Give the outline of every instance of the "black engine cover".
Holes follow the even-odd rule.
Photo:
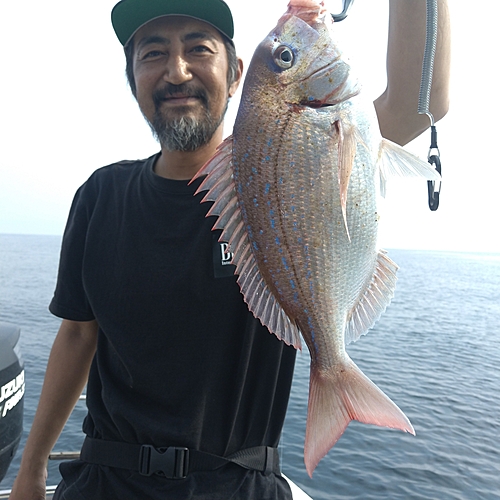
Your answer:
[[[3,479],[18,447],[22,435],[23,427],[24,394],[25,390],[24,363],[21,356],[18,344],[21,330],[16,326],[0,322],[0,481]]]

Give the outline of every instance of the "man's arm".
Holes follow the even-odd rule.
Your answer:
[[[84,322],[78,322],[63,320],[51,350],[44,382],[38,407],[24,451],[19,472],[10,499],[15,500],[45,500],[46,467],[48,456],[56,442],[87,381],[91,362],[95,353],[97,342],[97,325],[96,321]]]
[[[388,49],[387,54],[387,90],[374,102],[383,136],[402,145],[411,141],[429,127],[430,123],[428,116],[418,114],[417,110],[426,32],[426,0],[390,0]],[[447,0],[438,0],[438,32],[430,104],[430,110],[436,122],[448,112],[449,96],[450,42],[450,28],[448,4]]]

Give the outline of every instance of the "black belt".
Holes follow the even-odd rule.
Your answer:
[[[222,457],[201,451],[180,447],[156,448],[150,445],[145,445],[108,441],[86,437],[81,450],[80,459],[86,462],[106,466],[121,468],[136,471],[145,476],[149,476],[155,473],[161,474],[170,479],[184,479],[190,472],[203,471],[213,471],[229,463],[233,463],[247,469],[261,471],[266,475],[273,473],[280,476],[279,456],[277,448],[261,446],[241,450],[227,457]]]

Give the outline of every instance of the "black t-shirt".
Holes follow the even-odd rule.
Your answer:
[[[210,203],[200,203],[202,195],[193,196],[198,183],[170,180],[154,175],[153,168],[157,155],[146,160],[117,163],[96,171],[77,192],[70,213],[63,241],[57,287],[49,310],[59,317],[77,321],[97,320],[99,325],[98,348],[91,368],[87,390],[88,415],[84,423],[84,432],[91,437],[158,446],[182,446],[224,456],[245,448],[262,445],[277,446],[288,402],[296,351],[277,339],[252,316],[242,298],[225,244],[218,242],[219,232],[211,230],[216,219],[206,216]],[[75,462],[62,468],[66,483],[74,483],[72,498],[212,498],[257,499],[292,498],[282,479],[230,465],[215,473],[193,473],[187,479],[170,481],[156,476],[149,478],[126,471]],[[135,487],[144,496],[132,496]],[[95,488],[109,482],[101,491]]]

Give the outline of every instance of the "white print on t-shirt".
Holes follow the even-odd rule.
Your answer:
[[[230,265],[233,257],[233,253],[229,251],[228,250],[228,243],[222,242],[220,243],[221,259],[221,265]]]

